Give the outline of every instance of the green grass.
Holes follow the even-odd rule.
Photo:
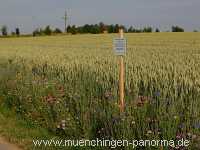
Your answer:
[[[33,142],[32,144],[33,139],[42,139],[47,138],[52,139],[50,138],[55,137],[51,134],[45,129],[35,125],[34,124],[26,120],[24,120],[20,117],[15,115],[17,114],[16,113],[9,110],[4,107],[0,106],[0,135],[7,139],[10,143],[16,144],[20,148],[30,150],[35,149],[39,149],[36,147],[34,147]]]

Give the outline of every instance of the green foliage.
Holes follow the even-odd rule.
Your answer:
[[[19,28],[16,28],[16,30],[15,34],[18,36],[20,36],[20,32]]]
[[[57,34],[62,33],[62,31],[58,28],[56,28],[53,32]]]
[[[40,28],[41,29],[38,28],[33,31],[33,36],[38,36],[43,34],[43,30]]]
[[[105,33],[103,32],[107,30],[107,26],[102,22],[101,23],[100,21],[99,26],[100,33]]]
[[[145,27],[142,29],[137,29],[132,27],[134,26],[131,26],[127,31],[130,33],[149,33],[153,32],[153,28],[151,27]],[[155,29],[158,30],[160,29]]]
[[[8,29],[6,25],[4,25],[1,27],[1,31],[3,36],[7,36],[8,34]]]
[[[118,33],[120,28],[119,24],[115,24],[114,27],[114,33]]]
[[[184,29],[178,26],[172,26],[172,32],[184,32]]]
[[[70,24],[69,26],[68,24],[66,31],[67,29],[68,34],[70,32],[71,28]]]
[[[108,28],[108,33],[114,33],[114,27],[115,29],[114,25],[109,25]]]
[[[47,25],[43,31],[45,35],[51,35],[52,33],[52,31],[49,25],[48,26]]]
[[[33,36],[49,35],[51,35],[53,33],[58,34],[63,32],[58,28],[55,28],[55,30],[52,30],[49,25],[47,26],[43,29],[42,28],[38,28],[33,31]]]
[[[160,31],[157,27],[155,31],[156,32],[160,32]]]
[[[148,32],[146,33],[151,32],[153,31],[152,27],[144,27],[143,32]]]
[[[68,33],[75,34],[80,33],[78,34],[92,33],[90,34],[108,33],[118,33],[120,28],[124,29],[124,32],[133,33],[151,33],[153,32],[153,28],[151,26],[147,26],[142,28],[135,28],[132,26],[130,26],[127,30],[126,26],[117,24],[113,24],[107,25],[109,24],[103,24],[105,23],[101,22],[98,24],[86,24],[82,26],[70,25],[68,25],[66,30],[67,30]],[[53,31],[50,29],[50,26],[47,26],[44,30],[42,29],[36,29],[33,33],[34,37],[36,35],[51,35],[52,32],[57,33],[62,33],[62,31],[61,30],[57,28]],[[172,26],[172,32],[184,32],[184,29],[178,26]],[[159,28],[157,28],[156,27],[155,32],[160,32]]]
[[[69,33],[76,34],[77,33],[76,26],[74,25],[70,28]]]

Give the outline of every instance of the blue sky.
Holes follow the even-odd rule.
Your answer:
[[[39,27],[43,27],[46,25],[50,25],[53,27],[58,27],[62,29],[64,28],[64,20],[62,18],[66,9],[69,13],[69,17],[68,24],[82,25],[87,23],[94,24],[102,21],[108,24],[115,23],[122,24],[128,26],[132,25],[136,27],[150,26],[162,28],[160,29],[165,30],[170,30],[171,25],[179,25],[183,27],[188,31],[192,31],[194,29],[200,30],[200,0],[0,0],[0,25],[7,25],[10,31],[15,29],[16,26],[20,27],[21,31],[25,33],[32,32],[33,29]]]

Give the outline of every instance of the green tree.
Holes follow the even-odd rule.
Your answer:
[[[95,24],[96,25],[91,25],[90,33],[95,34],[101,33],[99,25]]]
[[[119,29],[123,29],[124,32],[127,32],[127,30],[125,26],[124,25],[120,25],[119,28]],[[119,31],[118,30],[118,32],[119,32]]]
[[[114,25],[109,25],[108,28],[108,33],[114,33]]]
[[[90,31],[90,25],[86,24],[83,26],[83,33],[89,33]]]
[[[133,26],[131,26],[130,28],[129,26],[128,32],[131,33],[133,32]]]
[[[120,28],[120,27],[117,23],[114,27],[114,33],[118,33]]]
[[[46,27],[43,32],[44,32],[45,35],[51,35],[52,31],[49,25],[47,26]]]
[[[20,32],[19,28],[16,28],[15,33],[17,36],[20,36]]]
[[[106,25],[102,22],[99,23],[100,33],[105,33],[103,32],[107,30],[107,29]]]
[[[153,28],[152,30],[152,27],[144,27],[143,32],[147,32],[148,33],[152,32]]]
[[[138,33],[142,33],[143,31],[143,29],[135,29],[135,32]]]
[[[160,31],[157,27],[155,31],[156,32],[160,32]]]
[[[6,25],[4,25],[3,27],[2,25],[1,31],[3,36],[7,36],[8,34],[8,29]]]
[[[69,32],[72,34],[77,34],[76,26],[74,25],[73,25],[70,30]]]
[[[58,28],[56,28],[53,32],[57,34],[62,33],[62,31]]]
[[[33,31],[33,36],[39,36],[43,34],[43,30],[40,28],[38,28]]]
[[[172,32],[184,32],[184,29],[178,26],[172,26]]]
[[[67,27],[67,33],[70,33],[71,27],[69,24]]]

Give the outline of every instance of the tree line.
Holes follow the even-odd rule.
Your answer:
[[[131,26],[128,28],[127,29],[124,25],[114,24],[108,25],[103,23],[103,22],[98,23],[100,24],[86,24],[82,26],[70,25],[68,25],[65,32],[67,33],[74,34],[84,34],[89,33],[93,34],[108,33],[118,33],[118,32],[120,28],[124,29],[124,32],[129,33],[146,33],[157,32],[161,32],[159,28],[156,28],[155,30],[151,27],[149,26],[141,28],[135,28],[132,26]],[[33,31],[32,34],[34,36],[50,35],[55,34],[60,34],[65,33],[60,29],[58,28],[52,29],[49,24],[44,28],[38,28]],[[0,28],[2,36],[8,36],[8,27],[4,25]],[[184,28],[177,26],[172,26],[171,28],[171,32],[184,32]],[[20,29],[16,27],[15,32],[11,32],[11,36],[20,36]],[[194,30],[194,32],[197,32],[197,30]],[[168,32],[170,32],[169,30]]]
[[[120,28],[124,29],[124,32],[129,33],[146,33],[157,32],[161,32],[160,29],[156,28],[155,30],[151,27],[149,26],[138,29],[139,28],[133,28],[135,27],[131,26],[128,28],[127,29],[124,25],[114,24],[116,25],[110,24],[112,25],[107,25],[102,22],[98,23],[100,24],[90,24],[92,25],[86,24],[82,26],[78,26],[76,27],[75,25],[69,26],[67,28],[67,32],[73,34],[75,34],[80,33],[78,34],[87,33],[97,34],[102,33],[118,33],[118,32]],[[171,28],[171,32],[184,32],[184,29],[182,27],[176,26],[172,26]]]
[[[2,36],[8,36],[8,27],[5,25],[0,28],[0,29]],[[20,32],[19,28],[16,28],[14,33],[12,30],[11,35],[13,35],[20,36]]]

